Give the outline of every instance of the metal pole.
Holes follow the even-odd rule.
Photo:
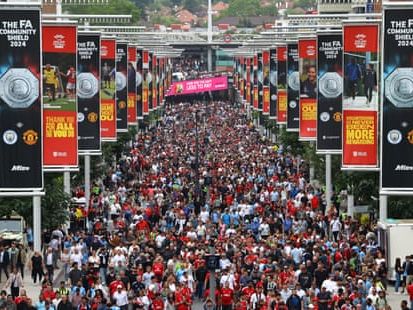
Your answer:
[[[208,50],[207,51],[208,55],[207,56],[208,68],[208,72],[212,72],[212,47],[210,46],[208,46]]]
[[[64,180],[64,192],[69,195],[69,198],[71,195],[71,190],[70,177],[70,173],[69,171],[65,171],[63,174]],[[70,220],[69,218],[66,222],[66,228],[65,226],[66,232],[70,227]]]
[[[331,154],[326,154],[325,160],[326,158],[325,166],[326,172],[325,170],[326,176],[326,211],[327,211],[331,204],[332,190],[332,184],[331,165]]]
[[[86,206],[85,204],[86,210],[88,210],[90,197],[90,155],[86,155],[84,156],[85,162],[84,164],[85,168],[85,194]]]
[[[195,179],[196,177],[195,181],[196,189],[195,187],[196,195],[196,199],[198,203],[200,199],[200,193],[199,174],[199,145],[198,126],[198,111],[195,111],[195,144],[196,142],[195,149],[195,172],[196,174]]]
[[[379,218],[380,222],[385,223],[388,217],[387,208],[388,196],[386,195],[380,195],[379,202]]]
[[[38,251],[41,252],[41,246],[42,248],[41,241],[41,197],[39,196],[33,196],[33,245],[34,251]]]
[[[354,213],[354,195],[350,194],[348,194],[347,197],[347,215],[352,217],[353,219]]]
[[[210,270],[209,287],[209,297],[215,304],[215,297],[216,283],[215,270]],[[215,255],[215,246],[210,246],[209,250],[211,255]]]

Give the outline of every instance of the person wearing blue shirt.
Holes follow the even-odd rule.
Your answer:
[[[347,64],[345,68],[345,76],[347,80],[348,86],[348,90],[353,100],[355,99],[356,91],[359,79],[361,78],[361,71],[359,66],[356,62],[355,58],[352,58],[350,63]]]

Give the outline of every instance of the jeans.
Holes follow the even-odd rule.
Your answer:
[[[395,292],[397,293],[399,289],[401,282],[401,277],[400,273],[396,272],[395,277],[396,275],[395,286]]]
[[[203,299],[204,295],[203,297],[203,291],[204,283],[200,281],[198,281],[196,288],[196,295],[199,299]]]
[[[102,284],[106,284],[106,280],[107,268],[105,268],[101,267],[100,269],[99,267],[99,271],[100,279]]]

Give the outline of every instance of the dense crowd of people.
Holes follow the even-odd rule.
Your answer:
[[[244,108],[228,102],[168,104],[161,125],[137,136],[112,170],[93,185],[89,208],[76,215],[79,220],[68,233],[56,228],[45,241],[45,253],[35,252],[30,259],[33,281],[41,283],[39,300],[30,300],[21,284],[23,275],[17,264],[17,256],[12,254],[15,264],[0,296],[0,309],[76,310],[135,309],[167,310],[172,309],[238,310],[299,309],[381,310],[390,308],[386,296],[388,267],[371,227],[363,225],[340,211],[338,206],[325,206],[323,192],[308,182],[304,168],[283,146],[276,147],[261,137],[246,115]],[[408,260],[396,271],[410,278],[405,286],[413,301],[413,263]],[[63,269],[63,280],[57,290],[52,286],[57,267]],[[10,253],[0,247],[0,278],[5,258]],[[209,255],[219,256],[217,269],[210,269]]]

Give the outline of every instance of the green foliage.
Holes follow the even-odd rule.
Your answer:
[[[69,5],[63,6],[63,10],[74,14],[96,14],[109,15],[107,16],[118,14],[132,14],[132,24],[136,24],[141,16],[142,11],[135,3],[129,0],[110,0],[107,5]],[[140,0],[136,2],[137,4]]]
[[[196,13],[201,9],[202,3],[203,5],[205,1],[199,0],[183,0],[183,7],[192,13]]]
[[[311,0],[295,0],[294,3],[294,7],[298,7],[304,9],[304,10],[308,10],[313,9],[317,7],[316,2],[317,1]]]
[[[227,16],[247,17],[250,16],[257,16],[261,14],[261,8],[260,1],[258,0],[230,0],[228,9],[224,11],[222,15]]]
[[[400,197],[394,196],[388,198],[388,216],[389,218],[400,219],[413,219],[413,198],[411,197]]]
[[[172,24],[179,23],[178,19],[174,16],[166,16],[158,14],[151,16],[151,22],[154,24],[158,24],[162,25],[169,26]]]
[[[65,223],[68,219],[69,214],[68,211],[68,207],[70,202],[70,198],[63,190],[63,179],[62,175],[52,174],[45,174],[45,187],[46,195],[42,197],[41,201],[42,215],[42,229],[53,229]],[[27,224],[32,225],[33,219],[33,212],[32,197],[25,197],[23,198],[0,198],[0,217],[5,216],[19,215],[23,217]]]

